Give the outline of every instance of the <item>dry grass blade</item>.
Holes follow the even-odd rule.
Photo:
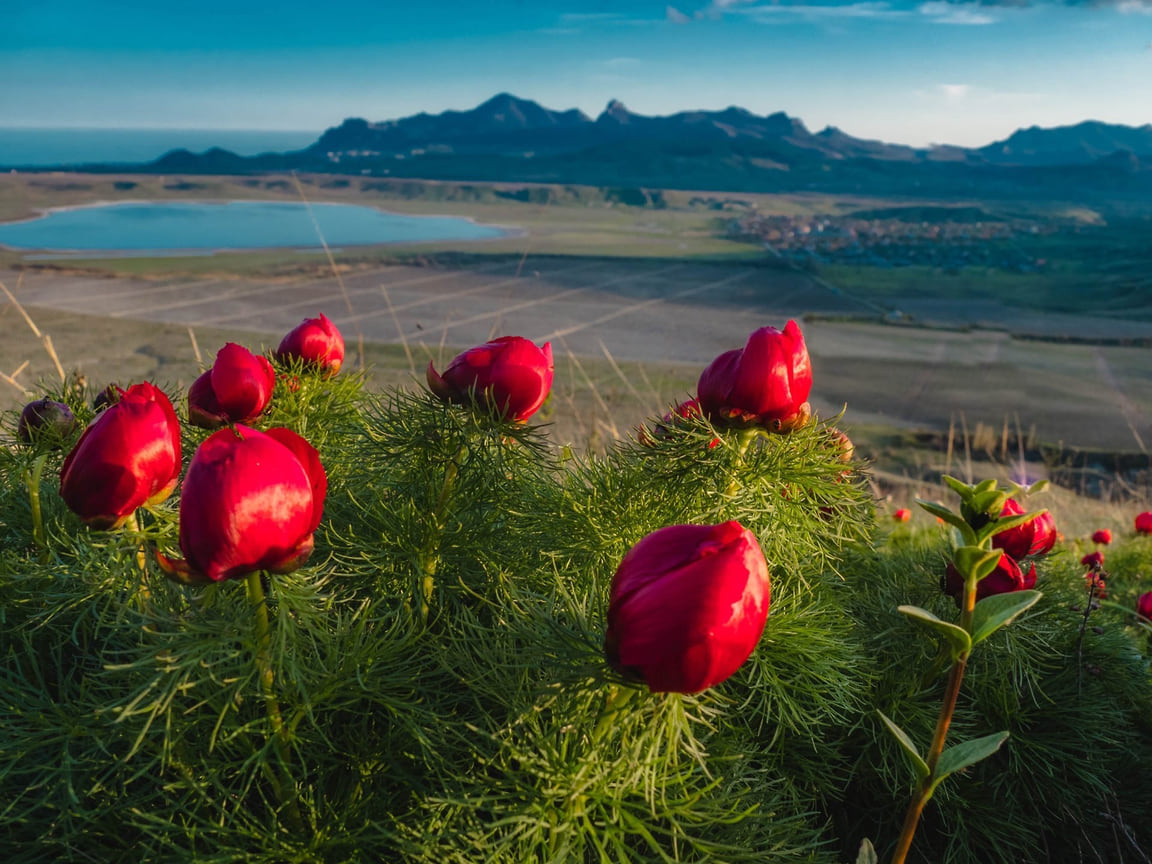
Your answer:
[[[26,396],[32,395],[32,392],[26,388],[16,380],[17,376],[29,365],[29,361],[26,360],[10,375],[0,372],[0,377],[16,389]]]
[[[615,424],[611,410],[601,395],[598,388],[592,380],[578,359],[561,336],[559,340],[568,356],[570,362],[575,369],[579,371],[591,393],[608,419],[604,427],[610,429],[612,437],[617,439],[621,437],[618,429]]]
[[[4,283],[0,281],[0,287],[9,300],[22,316],[29,326],[36,338],[40,339],[42,345],[54,364],[62,382],[66,380],[66,375],[49,335],[41,331],[27,312]],[[22,273],[17,282],[18,291],[23,279]]]
[[[389,314],[396,328],[401,343],[404,349],[409,365],[411,373],[416,376],[416,369],[414,360],[409,343],[405,335],[385,284],[380,284],[380,291],[385,301]]]
[[[634,386],[631,381],[623,372],[617,363],[602,339],[598,339],[600,346],[611,367],[627,388],[636,402],[642,404],[644,399]],[[661,406],[657,403],[656,409],[658,412]]]
[[[365,369],[364,337],[359,322],[355,317],[355,311],[351,303],[350,297],[329,247],[316,218],[310,202],[305,194],[296,172],[292,170],[291,175],[298,193],[304,205],[324,251],[345,303],[347,311],[352,318],[356,331],[357,336],[359,369]]]
[[[193,328],[189,325],[188,329],[188,333],[199,369],[204,370],[204,364],[202,356]]]

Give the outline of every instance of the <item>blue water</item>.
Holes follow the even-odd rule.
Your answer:
[[[268,152],[282,152],[303,149],[316,141],[320,134],[315,131],[211,130],[197,129],[60,129],[0,127],[0,167],[25,167],[103,163],[141,163],[153,161],[173,149],[186,149],[198,153],[216,146],[245,156]]]
[[[506,236],[506,230],[447,216],[409,216],[383,212],[370,207],[341,204],[312,204],[315,225],[304,204],[282,202],[158,203],[122,203],[53,211],[35,220],[0,224],[0,245],[22,250],[75,251],[193,252],[279,247],[318,248],[320,232],[329,246],[422,242],[441,240],[478,240]]]

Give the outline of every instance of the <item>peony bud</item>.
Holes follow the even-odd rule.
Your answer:
[[[911,511],[906,508],[900,508],[895,511],[892,518],[897,522],[901,523],[905,523],[909,521],[911,517]]]
[[[625,555],[612,580],[604,650],[609,664],[630,679],[645,683],[652,692],[696,693],[728,679],[753,652],[764,629],[769,608],[770,588],[767,563],[753,533],[734,521],[714,526],[673,525],[648,534]]]
[[[1109,545],[1112,541],[1112,534],[1110,530],[1106,529],[1099,529],[1092,534],[1092,542],[1102,545]]]
[[[339,372],[345,356],[345,342],[340,332],[333,322],[321,313],[318,318],[306,319],[283,338],[275,353],[276,359],[283,362],[299,359],[318,368],[327,377],[333,376]]]
[[[803,337],[795,321],[789,321],[783,332],[771,327],[760,328],[751,334],[745,347],[720,354],[701,374],[698,384],[698,397],[702,409],[713,422],[739,426],[762,426],[774,432],[787,432],[805,425],[812,412],[807,400],[812,384],[811,365]]]
[[[24,443],[32,443],[41,437],[46,435],[56,442],[55,447],[59,449],[59,442],[71,435],[77,425],[75,417],[68,405],[45,398],[27,404],[22,411],[17,424],[17,438]]]
[[[1002,554],[995,570],[977,582],[976,601],[988,596],[1022,590],[1032,589],[1036,583],[1035,564],[1031,565],[1027,573],[1023,572],[1019,564],[1007,554]],[[951,561],[946,567],[945,588],[946,593],[959,599],[963,595],[964,579]]]
[[[145,381],[119,393],[119,400],[110,405],[91,423],[64,462],[60,477],[60,494],[66,504],[86,523],[97,529],[118,528],[141,505],[158,503],[167,498],[175,488],[180,471],[182,454],[179,423],[167,395]]]
[[[213,367],[198,378],[189,389],[188,398],[189,420],[194,425],[209,429],[215,429],[227,423],[249,422],[261,414],[271,399],[275,383],[275,372],[270,362],[264,357],[252,354],[248,349],[234,343],[227,343],[217,354]]]
[[[524,422],[540,408],[549,394],[553,378],[553,359],[550,342],[541,348],[523,337],[502,337],[466,351],[454,358],[441,376],[430,363],[427,370],[427,381],[432,392],[443,401],[466,404],[474,400],[491,410],[499,411],[505,419]]]
[[[1139,596],[1136,603],[1136,610],[1137,614],[1142,616],[1147,619],[1152,620],[1152,590]]]
[[[304,564],[313,549],[313,534],[321,519],[327,487],[326,475],[314,447],[290,430],[279,428],[264,433],[239,424],[233,429],[220,429],[205,440],[193,456],[186,476],[180,502],[180,546],[185,558],[182,562],[159,556],[161,565],[181,581],[192,583],[235,579],[260,570],[287,573]]]
[[[1104,556],[1102,552],[1097,551],[1086,555],[1081,558],[1081,564],[1086,567],[1092,569],[1098,569],[1102,567],[1104,562]]]
[[[1135,531],[1139,534],[1148,535],[1152,535],[1152,511],[1147,511],[1139,514],[1135,517]]]
[[[1007,555],[1018,560],[1030,556],[1047,554],[1056,543],[1057,535],[1051,514],[1045,511],[1026,523],[994,535],[992,541],[992,547],[1004,550]],[[1026,512],[1020,504],[1013,499],[1009,499],[1004,502],[1000,514],[1001,518],[1020,515]]]

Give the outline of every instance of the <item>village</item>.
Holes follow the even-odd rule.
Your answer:
[[[958,211],[953,219],[913,221],[885,215],[880,218],[867,218],[869,214],[803,216],[764,214],[755,211],[729,223],[728,234],[732,239],[760,243],[781,259],[800,266],[830,263],[889,268],[893,267],[924,266],[953,270],[969,267],[989,267],[1010,272],[1029,273],[1044,270],[1046,260],[1033,254],[1019,242],[1020,238],[1057,233],[1058,224],[1030,219],[966,219],[967,211]]]

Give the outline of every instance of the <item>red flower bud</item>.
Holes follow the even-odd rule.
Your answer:
[[[812,413],[807,402],[812,383],[811,365],[803,337],[795,321],[789,321],[783,332],[771,327],[760,328],[751,334],[745,347],[720,354],[701,374],[698,384],[698,397],[702,409],[713,422],[742,426],[759,425],[776,432],[786,432],[804,425]]]
[[[139,506],[163,502],[175,488],[180,471],[182,454],[179,422],[167,396],[152,384],[145,382],[120,392],[119,401],[110,405],[90,424],[65,460],[61,470],[60,493],[67,506],[94,528],[104,529],[120,527]]]
[[[977,583],[976,601],[988,596],[1033,588],[1036,582],[1035,564],[1031,565],[1027,573],[1023,572],[1019,564],[1007,554],[1002,554],[995,570]],[[946,593],[959,599],[963,594],[964,579],[951,561],[946,567],[945,589]]]
[[[261,414],[271,399],[275,383],[275,372],[270,362],[264,357],[252,354],[248,349],[234,343],[227,343],[217,354],[213,367],[198,378],[191,386],[188,396],[189,420],[194,425],[209,429],[217,428],[227,423],[249,422]]]
[[[608,662],[622,674],[646,684],[652,692],[696,693],[728,679],[753,652],[764,629],[769,608],[770,588],[767,563],[753,533],[734,521],[714,526],[676,525],[662,528],[646,536],[625,555],[614,576],[611,589],[604,649]]]
[[[1135,531],[1139,534],[1152,535],[1152,511],[1148,511],[1138,514],[1135,518]]]
[[[1094,532],[1091,539],[1095,544],[1107,545],[1112,542],[1112,534],[1110,530],[1106,529],[1101,529]]]
[[[186,476],[180,502],[180,546],[186,560],[177,562],[160,555],[160,563],[181,581],[194,583],[239,578],[255,571],[292,572],[305,562],[313,549],[313,534],[321,519],[328,481],[315,448],[289,429],[277,428],[264,433],[239,424],[233,429],[220,429],[205,440],[193,456]]]
[[[1055,545],[1057,538],[1054,521],[1050,513],[1044,512],[1023,524],[993,536],[992,544],[994,548],[1003,549],[1007,555],[1017,560],[1030,556],[1047,554]],[[1026,512],[1020,504],[1013,499],[1008,499],[1004,504],[1000,513],[1001,518],[1020,515]]]
[[[905,523],[909,521],[911,517],[911,511],[906,508],[900,508],[893,513],[893,518],[896,522]]]
[[[48,435],[56,442],[55,447],[59,450],[59,442],[70,435],[76,428],[76,419],[70,408],[65,404],[45,398],[27,404],[22,411],[17,424],[17,437],[21,442],[30,443],[44,435]]]
[[[1095,569],[1102,568],[1104,561],[1104,556],[1102,552],[1097,551],[1086,555],[1081,560],[1081,564],[1088,568]]]
[[[306,319],[283,338],[275,353],[275,358],[282,362],[299,359],[317,367],[329,378],[339,372],[345,356],[345,342],[340,332],[333,322],[321,313],[318,318]]]
[[[506,420],[525,421],[540,408],[550,392],[554,367],[550,342],[539,348],[529,340],[521,337],[502,337],[466,351],[454,358],[441,376],[430,363],[427,370],[427,381],[432,392],[443,401],[466,404],[475,400],[492,410],[500,411]]]
[[[1137,613],[1147,619],[1152,620],[1152,590],[1139,596],[1136,603],[1136,609]]]

